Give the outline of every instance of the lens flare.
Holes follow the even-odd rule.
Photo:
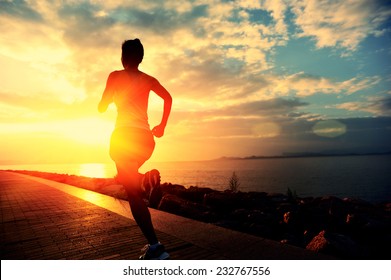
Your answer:
[[[320,121],[315,124],[312,128],[313,133],[317,135],[322,137],[333,138],[340,136],[346,133],[346,125],[339,121],[333,120],[323,120],[325,121]]]
[[[266,123],[261,123],[254,126],[253,125],[252,131],[254,136],[258,138],[271,138],[279,136],[281,132],[281,129],[279,125],[275,123],[271,122],[264,122]]]

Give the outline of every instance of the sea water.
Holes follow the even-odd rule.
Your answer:
[[[373,202],[391,201],[391,155],[370,155],[365,156],[310,157],[296,158],[279,158],[235,160],[222,160],[183,162],[147,162],[141,169],[142,173],[154,168],[160,171],[163,182],[170,182],[188,187],[192,186],[207,187],[219,190],[225,190],[229,188],[229,181],[235,171],[239,181],[239,191],[258,191],[272,193],[286,193],[288,189],[296,192],[299,197],[333,195],[341,198],[348,197],[362,199]],[[86,164],[14,165],[0,165],[0,169],[31,170],[70,174],[92,177],[111,177],[116,174],[115,165],[111,164],[90,163]]]

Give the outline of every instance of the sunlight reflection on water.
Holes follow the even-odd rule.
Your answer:
[[[87,163],[85,164],[80,164],[79,169],[78,175],[89,177],[102,178],[106,178],[111,177],[113,176],[112,171],[113,170],[109,170],[108,166],[106,164],[96,163]]]

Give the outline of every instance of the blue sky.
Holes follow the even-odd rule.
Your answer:
[[[156,77],[173,94],[174,102],[172,115],[164,138],[159,139],[153,160],[185,160],[208,159],[226,156],[277,155],[288,152],[383,152],[391,150],[391,70],[390,25],[391,5],[385,1],[355,0],[346,1],[284,0],[200,1],[98,1],[0,1],[0,98],[0,147],[4,162],[26,160],[33,162],[108,161],[107,144],[115,117],[114,107],[107,115],[97,115],[96,106],[102,93],[108,74],[115,69],[120,69],[120,45],[124,39],[140,38],[145,47],[145,57],[139,69]],[[151,127],[159,120],[162,105],[160,99],[152,96],[150,110]],[[67,152],[59,155],[58,150]]]

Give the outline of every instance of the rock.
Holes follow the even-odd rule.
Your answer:
[[[251,192],[247,193],[238,193],[241,197],[242,200],[246,207],[246,208],[259,209],[266,210],[271,208],[275,209],[274,203],[267,198],[267,193],[261,192],[260,193],[254,192]]]
[[[302,238],[298,237],[298,236],[287,233],[283,236],[285,237],[281,240],[280,239],[280,243],[285,244],[287,244],[295,246],[302,246]]]
[[[367,201],[361,199],[351,198],[344,198],[343,201],[348,203],[351,204],[363,207],[370,207],[373,205]]]
[[[286,202],[285,202],[278,204],[278,205],[276,209],[281,213],[291,212],[292,211],[297,210],[297,206],[292,203]]]
[[[263,212],[264,211],[256,210],[251,210],[248,215],[247,217],[247,221],[251,222],[249,223],[264,224],[271,224],[276,223],[276,219],[274,218],[272,214]]]
[[[217,191],[210,188],[203,188],[195,186],[190,186],[188,190],[191,192],[199,192],[204,194],[208,193],[217,192]]]
[[[194,219],[208,222],[214,220],[215,215],[210,212],[210,208],[204,205],[198,203],[190,202],[179,197],[171,194],[164,195],[159,204],[158,209],[164,211]]]
[[[302,220],[302,217],[299,216],[297,212],[286,212],[283,216],[279,226],[280,232],[289,237],[287,237],[283,238],[289,240],[289,244],[302,244],[302,242],[304,238],[303,234],[304,232],[304,228]]]
[[[321,197],[319,201],[318,202],[318,207],[323,210],[327,212],[327,214],[336,219],[344,221],[346,215],[349,211],[349,210],[346,203],[341,199],[333,196],[324,196],[326,197]]]
[[[299,201],[299,204],[308,204],[313,202],[314,198],[312,197],[303,197],[305,198],[301,198]]]
[[[249,227],[248,229],[249,233],[266,238],[271,238],[269,239],[276,238],[276,233],[273,228],[267,225],[252,223]]]
[[[317,236],[317,232],[315,232],[311,230],[305,229],[303,233],[303,240],[304,244],[309,244],[314,237]]]
[[[268,195],[267,193],[267,198],[274,202],[278,203],[285,202],[288,200],[287,196],[280,193],[269,193]]]
[[[194,202],[201,203],[202,203],[205,195],[208,194],[212,193],[216,193],[218,191],[208,188],[203,188],[192,186],[184,192],[183,192],[178,195],[183,198]]]
[[[202,188],[194,186],[190,186],[189,188],[185,188],[184,186],[180,185],[176,185],[169,183],[164,183],[162,186],[162,191],[166,194],[172,194],[182,198],[193,202],[202,203],[205,194],[213,193],[214,192],[218,192],[218,191],[208,188]]]
[[[184,191],[187,189],[184,186],[175,184],[167,183],[165,183],[161,185],[161,188],[164,193],[168,193],[172,194],[180,191]]]
[[[381,208],[376,207],[375,205],[368,202],[360,199],[344,198],[343,201],[344,201],[346,205],[348,205],[349,212],[354,213],[359,213],[371,215],[375,215],[379,213],[380,210],[381,212]]]
[[[306,247],[306,249],[317,252],[330,255],[335,256],[339,258],[358,258],[362,255],[358,246],[352,239],[348,237],[341,234],[333,233],[328,233],[323,230],[318,235],[314,237],[311,241]]]
[[[284,212],[283,221],[286,224],[292,224],[293,216],[292,212],[286,212],[285,214]]]
[[[312,232],[315,231],[317,234],[321,230],[327,227],[328,217],[328,213],[318,207],[317,203],[314,202],[317,200],[313,199],[315,200],[309,200],[305,202],[301,202],[298,207],[298,215],[302,221],[304,227]]]
[[[299,208],[300,218],[301,216],[305,227],[313,230],[317,229],[318,230],[325,229],[337,232],[341,231],[341,227],[345,226],[346,219],[346,215],[349,213],[348,208],[344,202],[340,199],[336,197],[330,196],[326,196],[324,197],[316,198],[306,203],[300,203]]]
[[[383,206],[384,211],[389,213],[387,214],[390,214],[391,212],[391,202],[389,203],[385,203]]]
[[[350,227],[356,228],[365,225],[366,221],[366,219],[362,216],[364,215],[354,214],[355,213],[351,214],[349,212],[346,217],[346,224]]]
[[[261,199],[265,199],[268,194],[269,193],[263,192],[257,192],[251,191],[247,193],[248,195],[257,200]]]
[[[205,194],[204,197],[203,201],[204,205],[207,205],[214,208],[216,211],[221,212],[230,212],[236,208],[241,208],[245,206],[240,199],[239,195],[237,193],[229,192],[215,192],[213,193]]]
[[[391,229],[391,225],[390,221],[375,219],[372,218],[367,220],[365,226],[364,226],[366,230],[369,230],[374,232],[378,234],[378,233],[382,233],[387,232]]]
[[[241,209],[236,209],[230,214],[231,218],[242,222],[246,222],[249,216],[252,211],[247,209],[239,208]]]

